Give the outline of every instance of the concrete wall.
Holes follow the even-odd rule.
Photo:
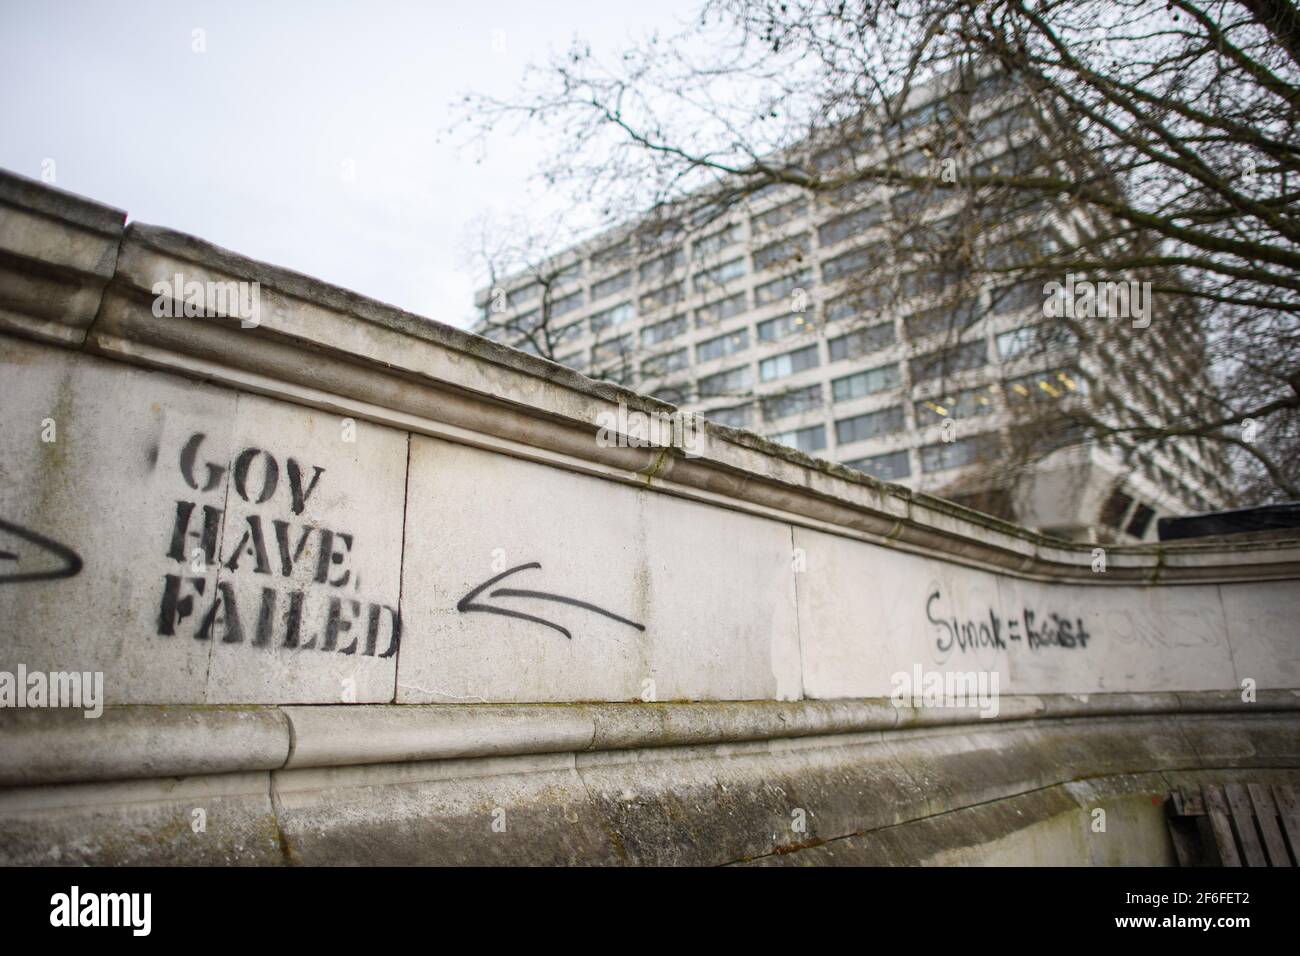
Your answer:
[[[0,551],[12,556],[0,565],[0,670],[103,672],[107,729],[50,711],[0,711],[11,787],[0,800],[0,822],[67,806],[125,806],[163,769],[248,810],[232,834],[271,834],[268,854],[281,858],[277,833],[299,798],[265,789],[258,774],[288,773],[293,705],[446,705],[641,701],[626,719],[661,724],[684,705],[652,702],[821,701],[888,697],[897,672],[993,672],[1015,719],[1047,719],[1036,701],[1059,695],[1139,694],[1178,715],[1196,692],[1224,692],[1234,708],[1248,679],[1274,722],[1291,730],[1300,671],[1300,541],[1108,549],[1103,572],[1092,549],[1059,542],[765,443],[755,436],[709,425],[689,448],[613,446],[601,438],[602,417],[624,411],[666,415],[673,409],[489,342],[165,230],[125,222],[123,214],[13,177],[0,177]],[[467,780],[482,772],[530,787],[575,787],[573,753],[594,747],[595,735],[551,733],[526,769],[484,770],[487,754],[412,757],[389,724],[341,762],[391,767],[385,788],[430,771],[467,807],[481,804]],[[258,317],[159,315],[155,283],[258,282]],[[785,738],[779,726],[747,737],[731,705],[717,703],[687,745]],[[202,723],[206,705],[238,705],[239,719],[188,739],[175,705]],[[231,741],[261,726],[271,735],[258,761],[225,760]],[[170,858],[120,838],[85,859]],[[78,827],[109,826],[116,810],[102,820],[49,824],[51,846],[72,846]],[[350,739],[368,710],[334,707],[334,734]],[[9,828],[9,859],[32,861],[31,828]],[[1123,766],[1123,773],[1220,768],[1196,762]],[[184,759],[158,762],[159,741],[184,740]],[[690,763],[659,762],[665,793]],[[597,857],[608,848],[609,817],[591,836]],[[1266,767],[1295,767],[1294,740]],[[38,769],[48,744],[66,769]],[[495,721],[475,718],[478,735],[501,733]],[[811,732],[861,733],[855,721]],[[346,786],[375,787],[371,769]],[[333,860],[327,848],[300,859]]]

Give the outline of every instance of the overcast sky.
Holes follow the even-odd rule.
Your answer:
[[[517,88],[524,67],[582,35],[597,52],[617,48],[628,38],[657,28],[668,31],[697,10],[699,0],[566,0],[562,3],[491,0],[480,2],[191,2],[0,0],[0,166],[37,179],[51,159],[57,186],[124,209],[130,219],[180,229],[249,256],[300,271],[451,324],[468,325],[475,277],[467,252],[475,220],[546,203],[541,186],[531,180],[540,143],[532,138],[497,136],[484,158],[441,135],[452,118],[448,107],[468,90],[506,94]],[[195,30],[202,30],[205,52],[195,52]]]

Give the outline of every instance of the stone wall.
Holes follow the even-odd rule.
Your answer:
[[[796,702],[811,735],[878,733],[912,723],[891,706],[884,724],[820,722],[813,702],[889,698],[900,673],[990,674],[1015,720],[1048,718],[1040,702],[1066,695],[1136,695],[1172,714],[1203,710],[1196,693],[1227,692],[1211,710],[1227,716],[1254,702],[1291,730],[1300,675],[1300,540],[1112,549],[1101,555],[779,448],[751,434],[705,425],[689,447],[631,447],[604,424],[673,414],[672,408],[479,338],[157,227],[126,223],[124,214],[16,177],[1,176],[0,201],[0,552],[0,671],[102,673],[108,712],[99,724],[52,711],[0,711],[7,778],[0,818],[27,820],[40,795],[91,808],[135,800],[157,775],[185,776],[196,788],[266,796],[258,775],[290,773],[292,749],[320,739],[297,725],[315,711],[289,705],[330,705],[331,735],[352,741],[336,764],[389,766],[385,786],[427,772],[464,783],[495,759],[560,760],[556,787],[573,785],[574,752],[594,749],[629,754],[646,741],[596,747],[577,702],[633,702],[622,719],[663,726],[692,706],[701,731],[648,746],[677,747],[789,738],[778,723],[753,732],[733,705],[671,702]],[[493,704],[570,704],[577,736],[547,729],[542,750],[518,749],[532,718],[507,710],[472,711],[479,736],[507,735],[506,758],[472,745],[432,754],[406,744],[445,715]],[[276,791],[232,833],[275,834],[294,798]],[[45,832],[54,847],[75,844],[75,833],[52,823],[48,831],[9,828],[9,860],[41,855],[20,833]],[[257,315],[212,306],[221,283],[256,285]],[[185,857],[167,840],[141,851],[119,840],[87,860]],[[1092,770],[1097,775],[1237,766],[1199,760]],[[258,761],[222,757],[248,732],[272,735]],[[186,283],[198,283],[210,314],[184,315]],[[239,720],[211,723],[208,705],[233,705]],[[394,715],[354,742],[379,703]],[[1265,767],[1295,767],[1294,740]],[[685,764],[659,762],[666,793]],[[547,786],[529,763],[518,786]],[[590,836],[605,852],[611,817]],[[466,783],[455,798],[477,805]],[[332,850],[300,857],[333,862]]]

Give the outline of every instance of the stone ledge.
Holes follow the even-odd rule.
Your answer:
[[[0,709],[0,786],[11,786],[184,776],[274,769],[284,766],[291,752],[288,718],[278,707],[159,706],[106,707],[101,718],[84,718],[80,710],[56,709]]]
[[[0,172],[0,329],[62,345],[80,345],[100,306],[105,283],[114,275],[127,213],[14,174]]]
[[[1003,696],[997,718],[981,718],[974,708],[895,708],[888,699],[774,702],[580,704],[290,705],[280,707],[146,706],[108,707],[100,719],[88,719],[71,710],[0,710],[0,786],[26,786],[256,771],[405,763],[547,754],[629,751],[642,749],[717,745],[931,728],[970,727],[972,734],[992,724],[1122,716],[1300,712],[1300,690],[1260,691],[1257,703],[1245,704],[1234,692]]]
[[[1015,815],[1018,798],[1055,787],[1075,788],[1082,799],[1061,807],[1081,829],[1091,824],[1090,809],[1109,796],[1144,795],[1148,803],[1187,776],[1234,774],[1234,779],[1295,781],[1300,763],[1294,711],[1203,715],[1175,721],[1156,714],[950,726],[697,746],[453,759],[0,789],[0,864],[262,864],[349,865],[542,864],[711,865],[789,855],[910,822],[930,820],[947,831],[944,840],[904,841],[894,862],[920,863],[933,852],[986,845],[1042,818],[1040,814]],[[954,812],[1012,801],[1002,826],[951,829]],[[1139,832],[1154,840],[1163,834],[1162,818],[1151,815]],[[208,823],[205,831],[191,827],[200,810]],[[792,829],[792,815],[801,812],[805,829]]]
[[[1168,561],[1160,547],[1109,547],[1107,575],[1091,573],[1092,548],[1064,542],[788,449],[748,432],[705,423],[699,457],[687,457],[678,449],[602,447],[596,441],[599,415],[627,408],[662,415],[674,408],[617,386],[592,381],[572,370],[295,273],[240,256],[195,238],[157,227],[133,224],[124,237],[119,267],[87,346],[100,354],[221,382],[250,391],[576,470],[871,540],[902,550],[1023,576],[1093,585],[1295,577],[1300,541],[1271,542],[1257,548],[1180,549],[1180,560]],[[242,329],[233,317],[157,319],[149,308],[152,284],[180,272],[202,281],[257,281],[261,286],[262,318],[257,329]]]
[[[1091,547],[1060,541],[776,445],[758,435],[710,424],[703,430],[701,456],[687,458],[678,449],[602,448],[596,443],[597,415],[619,407],[665,415],[675,408],[532,356],[286,269],[259,262],[179,232],[136,223],[122,230],[123,212],[0,172],[0,302],[0,330],[91,350],[120,361],[160,368],[297,403],[690,498],[974,567],[1030,578],[1092,586],[1295,579],[1300,561],[1300,539],[1207,546],[1108,547],[1108,573],[1091,574]],[[232,316],[176,320],[152,315],[153,284],[180,273],[199,280],[259,282],[263,293],[262,324],[243,330]]]

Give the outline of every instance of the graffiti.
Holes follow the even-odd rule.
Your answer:
[[[570,631],[560,625],[537,616],[508,608],[476,602],[477,598],[490,587],[508,577],[525,570],[542,568],[539,562],[530,562],[507,570],[491,578],[474,588],[457,602],[456,608],[459,613],[480,612],[505,616],[537,623],[559,632],[569,639],[573,638]],[[585,609],[634,628],[639,631],[646,630],[643,625],[581,600],[547,592],[512,588],[498,588],[487,595],[492,598],[527,598],[552,601]]]
[[[76,552],[62,544],[22,526],[0,519],[0,531],[35,546],[34,550],[22,548],[11,550],[14,546],[10,545],[0,551],[0,562],[13,561],[17,565],[31,564],[31,556],[51,555],[59,560],[60,565],[52,569],[34,571],[0,572],[0,584],[6,584],[58,579],[72,577],[82,571],[83,561]]]
[[[1068,649],[1085,649],[1091,637],[1080,618],[1070,619],[1054,612],[1041,616],[1034,610],[1024,607],[1017,615],[1000,615],[993,609],[987,610],[987,618],[967,619],[935,616],[935,605],[943,600],[940,589],[935,588],[926,601],[926,619],[939,630],[936,645],[938,651],[945,654],[955,649],[965,653],[983,649],[1004,650],[1017,645],[1036,650],[1053,647]]]
[[[198,466],[205,435],[197,432],[182,445],[178,467],[185,484],[200,495],[211,494],[216,502],[177,499],[164,555],[184,568],[164,575],[156,634],[170,638],[186,627],[196,640],[210,640],[219,634],[221,643],[333,652],[387,658],[397,653],[402,627],[397,608],[349,596],[345,590],[359,591],[362,582],[348,565],[356,543],[353,533],[293,519],[303,514],[326,469],[319,466],[304,467],[294,458],[285,459],[283,470],[278,459],[263,448],[247,447],[234,457],[230,467],[211,462]],[[224,494],[227,477],[237,497],[252,507],[288,508],[280,517],[246,513],[232,531],[239,538],[228,555],[222,553],[221,542],[227,516]],[[279,489],[287,491],[287,501],[275,501]]]

